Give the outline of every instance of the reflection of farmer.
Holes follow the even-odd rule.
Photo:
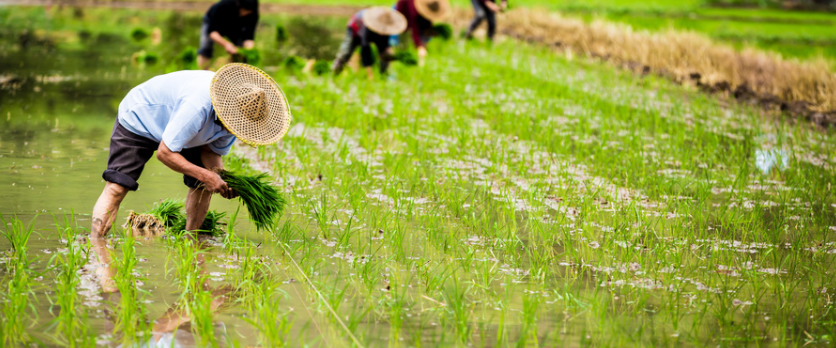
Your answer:
[[[107,170],[103,174],[105,187],[93,210],[91,238],[105,237],[116,217],[120,204],[128,192],[138,189],[138,180],[146,163],[156,151],[156,157],[169,168],[184,175],[184,183],[190,188],[185,204],[187,216],[186,230],[192,231],[200,228],[208,209],[212,193],[219,193],[226,198],[233,198],[235,194],[213,169],[222,169],[222,156],[228,154],[236,138],[250,145],[265,145],[277,142],[289,129],[290,115],[285,97],[274,81],[259,69],[245,64],[228,64],[215,73],[207,71],[181,71],[155,77],[131,90],[121,103],[111,139]]]
[[[374,63],[374,59],[371,44],[376,45],[380,59],[380,72],[385,73],[390,61],[394,58],[389,45],[390,36],[402,33],[406,28],[407,22],[403,15],[393,9],[385,7],[374,7],[357,12],[349,21],[346,36],[341,45],[333,66],[334,73],[339,74],[353,54],[356,48],[360,45],[362,65],[366,68],[369,78],[373,78],[373,72],[371,67]]]
[[[474,8],[475,16],[468,29],[467,38],[471,39],[474,31],[483,21],[487,20],[488,29],[487,32],[487,38],[492,41],[496,31],[496,13],[501,11],[507,8],[507,0],[501,0],[501,7],[495,3],[495,0],[471,0],[472,4]]]
[[[407,20],[407,29],[411,31],[411,36],[414,44],[418,52],[419,61],[419,65],[423,65],[427,53],[426,44],[429,40],[431,36],[433,23],[440,21],[447,17],[451,10],[448,0],[399,0],[395,6],[396,10],[405,16]]]
[[[216,43],[221,46],[231,55],[238,53],[237,47],[253,48],[255,28],[259,18],[258,9],[258,0],[221,0],[209,9],[203,19],[201,30],[200,47],[198,51],[198,64],[201,69],[208,69],[213,55],[213,45]]]

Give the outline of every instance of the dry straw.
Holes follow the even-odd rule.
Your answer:
[[[540,9],[517,9],[506,14],[501,22],[503,32],[515,37],[562,47],[591,56],[669,76],[679,81],[691,81],[720,90],[748,90],[754,92],[761,102],[778,99],[782,102],[804,104],[802,108],[815,112],[825,112],[836,110],[836,76],[825,59],[821,58],[808,61],[785,60],[777,54],[752,49],[736,50],[732,47],[714,42],[700,34],[670,30],[655,33],[634,30],[628,25],[599,21],[586,23],[578,19],[568,18]],[[458,13],[455,18],[467,18],[466,14]]]

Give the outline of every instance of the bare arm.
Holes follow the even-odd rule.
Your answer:
[[[212,31],[209,36],[214,42],[224,47],[226,51],[230,54],[237,54],[237,49],[234,44],[233,44],[221,36],[219,32],[215,31]]]
[[[226,198],[231,198],[231,191],[219,175],[209,170],[202,168],[191,163],[183,157],[180,153],[172,152],[163,141],[161,142],[156,155],[161,162],[173,170],[179,173],[191,176],[202,182],[206,190],[213,193],[219,193]],[[216,167],[221,168],[222,164],[220,156],[213,153],[217,158],[212,160],[211,155],[206,155],[206,146],[201,156],[205,165],[210,168]],[[207,158],[211,159],[209,163],[205,162]]]

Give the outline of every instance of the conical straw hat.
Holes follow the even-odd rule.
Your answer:
[[[252,146],[268,145],[276,142],[286,134],[289,128],[291,120],[290,109],[285,96],[281,89],[271,77],[256,67],[240,63],[231,63],[224,66],[216,72],[211,85],[211,99],[217,116],[228,130],[243,142]]]
[[[414,0],[416,9],[419,14],[431,22],[436,22],[441,21],[447,18],[451,12],[451,6],[448,0]]]
[[[362,18],[364,24],[367,28],[380,35],[395,35],[400,34],[407,29],[407,20],[401,13],[390,7],[377,6],[366,9],[363,11]]]

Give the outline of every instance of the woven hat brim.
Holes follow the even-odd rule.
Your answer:
[[[444,20],[451,14],[452,10],[451,6],[448,0],[415,0],[415,6],[418,13],[422,16],[428,20],[432,22],[439,22]],[[430,8],[430,3],[436,2],[440,5],[438,10],[434,10]]]
[[[362,19],[365,26],[374,32],[381,35],[397,35],[403,33],[406,29],[408,24],[406,19],[400,12],[388,7],[379,6],[370,8],[363,11]],[[385,23],[381,20],[383,16],[388,16],[393,19],[393,23]]]
[[[282,138],[289,129],[292,118],[288,102],[284,93],[275,81],[268,75],[256,67],[240,63],[231,63],[224,66],[216,72],[211,85],[211,97],[213,106],[218,117],[227,129],[241,141],[252,146],[257,146],[273,144]],[[264,90],[267,109],[266,114],[259,120],[254,120],[242,114],[236,102],[239,95],[239,90],[243,84],[254,85]]]

